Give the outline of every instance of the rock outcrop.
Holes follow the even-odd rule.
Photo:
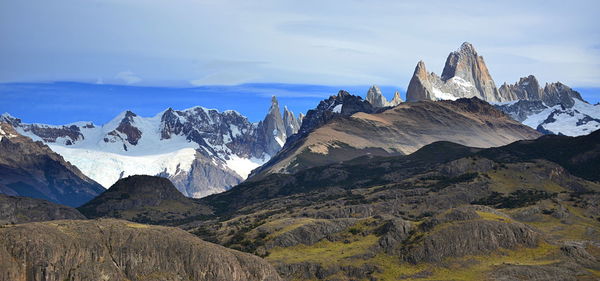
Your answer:
[[[156,226],[151,226],[116,220],[70,221],[66,220],[42,223],[31,223],[0,229],[0,264],[1,280],[14,281],[72,280],[76,281],[91,280],[121,280],[206,281],[244,281],[251,280],[274,281],[281,280],[274,268],[265,261],[255,256],[239,252],[206,242],[180,229]]]
[[[77,209],[89,218],[109,217],[116,218],[121,218],[137,222],[159,224],[169,224],[185,219],[198,218],[210,214],[210,210],[198,202],[181,194],[168,179],[154,176],[131,176],[120,180],[103,193]]]
[[[45,200],[16,196],[8,196],[0,193],[0,225],[9,224],[15,224],[31,222],[36,222],[53,220],[76,219],[86,219],[80,212],[75,209],[70,207],[49,202]]]
[[[373,85],[368,91],[367,93],[366,100],[367,101],[373,106],[377,108],[395,106],[403,102],[398,91],[396,91],[392,100],[388,101],[383,95],[380,88],[376,85]]]
[[[286,137],[288,137],[298,132],[299,128],[300,128],[301,120],[299,121],[294,115],[294,113],[289,110],[288,110],[287,106],[284,107],[283,122],[286,129]]]
[[[29,138],[21,135],[9,124],[0,122],[0,193],[15,196],[24,196],[42,199],[72,207],[76,207],[88,201],[102,192],[104,188],[86,176],[77,168],[52,151],[49,147],[41,142],[35,142]]]

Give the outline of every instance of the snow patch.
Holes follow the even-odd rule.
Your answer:
[[[139,156],[128,156],[115,153],[86,149],[69,148],[59,145],[49,144],[50,148],[72,164],[79,168],[84,174],[99,183],[106,188],[108,188],[121,178],[132,175],[156,175],[164,172],[170,175],[175,175],[179,173],[189,171],[195,158],[196,150],[193,148],[184,148],[168,153]]]
[[[339,104],[337,105],[333,108],[332,112],[337,113],[341,113],[342,108],[343,104]]]
[[[432,88],[432,93],[433,93],[436,100],[457,100],[458,98],[453,95],[449,93],[442,92],[440,89],[433,87]]]
[[[241,158],[236,155],[232,155],[226,162],[227,167],[234,171],[241,177],[244,179],[246,179],[252,170],[253,170],[264,164],[266,161],[265,159],[249,158]]]

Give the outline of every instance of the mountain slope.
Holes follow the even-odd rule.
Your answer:
[[[201,280],[212,281],[281,280],[273,267],[263,260],[255,256],[235,251],[203,241],[192,235],[176,228],[143,225],[124,221],[113,220],[71,221],[66,220],[47,223],[31,223],[0,229],[0,270],[3,280],[19,281],[32,280],[133,280],[197,281]]]
[[[10,124],[0,122],[0,193],[15,196],[24,196],[42,199],[69,206],[76,207],[88,201],[102,192],[104,188],[83,174],[79,169],[72,165],[41,142],[34,142],[30,138],[20,135]]]
[[[266,164],[253,173],[292,173],[308,168],[347,160],[364,155],[384,155],[409,154],[427,144],[437,141],[450,141],[469,146],[480,147],[499,146],[523,139],[530,139],[538,137],[539,133],[511,119],[501,112],[481,100],[474,98],[451,101],[404,103],[379,113],[358,112],[348,116],[332,114],[331,118],[323,125],[302,136],[303,130],[288,141],[285,147]],[[310,124],[308,114],[302,126]]]
[[[8,196],[0,193],[0,225],[32,222],[53,220],[72,219],[86,219],[83,215],[75,209],[62,205],[52,203],[45,200],[16,196]]]
[[[198,219],[211,213],[209,209],[195,200],[182,195],[168,179],[159,177],[141,176],[131,176],[120,180],[103,193],[77,209],[89,218],[109,217],[125,219],[142,223],[163,224],[172,224],[184,219]]]

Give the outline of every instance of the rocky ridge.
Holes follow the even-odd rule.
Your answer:
[[[54,152],[46,145],[41,142],[36,142],[18,132],[8,123],[0,122],[0,193],[15,196],[24,196],[48,200],[55,203],[76,207],[86,202],[101,193],[105,189],[97,183],[83,174],[79,169]]]
[[[261,173],[293,173],[308,168],[347,160],[364,155],[388,155],[409,154],[427,144],[437,141],[450,141],[469,146],[482,147],[500,146],[522,139],[530,139],[538,137],[539,133],[511,119],[503,113],[487,103],[476,98],[434,102],[430,101],[403,103],[395,107],[377,110],[372,108],[370,104],[341,91],[337,97],[333,97],[320,103],[316,110],[309,111],[298,134],[293,136],[279,153],[263,166],[253,172],[253,177]],[[344,103],[340,113],[326,109],[339,106],[341,97],[347,100],[357,101],[348,111],[344,111],[348,103]]]

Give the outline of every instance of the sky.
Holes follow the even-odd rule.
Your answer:
[[[115,85],[67,82],[57,82],[53,83],[0,83],[0,113],[8,113],[26,123],[40,123],[54,125],[62,125],[80,121],[90,121],[96,124],[105,124],[124,111],[129,110],[143,117],[153,117],[170,107],[176,110],[181,110],[200,105],[206,108],[222,111],[229,110],[236,110],[253,122],[257,122],[263,120],[271,105],[271,97],[276,95],[282,114],[285,106],[296,115],[304,113],[313,108],[323,99],[343,89],[351,93],[365,97],[370,86],[334,86],[299,84],[260,83],[236,85],[200,86],[184,88],[147,86]],[[388,86],[382,86],[381,90],[391,99],[396,89]]]
[[[560,81],[572,87],[600,87],[600,42],[599,1],[460,1],[311,0],[301,1],[271,0],[242,1],[224,0],[18,0],[0,0],[0,82],[71,81],[131,85],[164,86],[236,85],[246,83],[289,83],[331,85],[358,85],[379,84],[406,88],[417,61],[423,59],[430,71],[440,73],[447,55],[465,41],[471,42],[485,59],[497,84],[517,81],[519,77],[535,74],[542,83]]]
[[[303,1],[269,0],[244,1],[238,0],[18,0],[0,0],[0,112],[8,112],[27,121],[59,124],[83,120],[103,123],[124,109],[138,110],[141,115],[151,116],[168,107],[182,109],[196,105],[239,111],[254,121],[260,120],[269,106],[270,94],[282,95],[282,102],[297,112],[314,107],[320,100],[344,88],[363,96],[370,84],[381,85],[389,99],[396,89],[405,90],[418,60],[424,60],[428,70],[440,74],[447,55],[466,41],[471,42],[484,58],[492,76],[498,86],[505,82],[514,83],[521,77],[534,74],[541,83],[560,81],[579,90],[588,101],[596,104],[600,99],[600,1],[462,1],[307,0]],[[79,83],[52,83],[57,81],[67,81]]]

